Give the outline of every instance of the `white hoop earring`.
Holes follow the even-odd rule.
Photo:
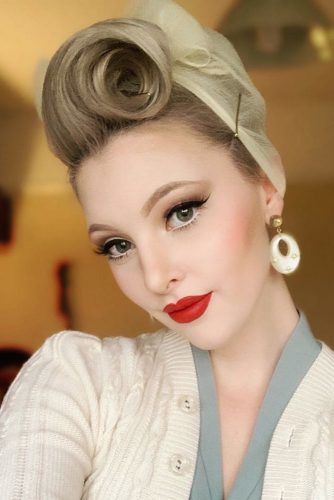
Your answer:
[[[270,225],[277,229],[277,234],[272,239],[270,243],[270,258],[272,266],[279,272],[283,274],[289,274],[295,271],[299,265],[300,259],[300,249],[295,239],[290,235],[286,233],[282,233],[280,227],[282,224],[283,220],[281,216],[272,216],[270,220]],[[288,248],[287,254],[283,255],[279,248],[279,244],[282,239],[285,242]]]

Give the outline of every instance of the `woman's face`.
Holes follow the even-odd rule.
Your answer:
[[[263,296],[266,285],[274,270],[270,267],[268,237],[266,227],[272,214],[281,213],[281,199],[269,182],[256,186],[243,178],[223,148],[207,143],[191,133],[186,127],[176,126],[172,128],[162,124],[151,126],[146,124],[113,138],[100,154],[84,161],[77,179],[78,193],[84,211],[92,242],[108,253],[106,258],[116,282],[127,297],[166,326],[179,332],[195,345],[203,349],[213,349],[227,341],[231,335],[241,329],[254,310],[264,303]],[[205,313],[191,322],[179,323],[162,310],[168,303],[174,303],[186,296],[203,295],[212,291],[211,299]],[[173,208],[185,202],[183,207]]]

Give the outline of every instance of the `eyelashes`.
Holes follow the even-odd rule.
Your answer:
[[[183,211],[183,216],[191,209],[196,209],[196,216],[191,218],[189,222],[186,222],[172,230],[173,232],[188,229],[193,224],[197,222],[201,214],[201,210],[205,208],[205,203],[209,200],[210,194],[206,197],[198,197],[200,198],[192,197],[191,199],[185,200],[166,211],[163,217],[166,222],[171,220],[173,216]],[[114,262],[118,262],[129,257],[131,243],[125,239],[117,238],[113,238],[98,246],[93,252],[100,255],[107,255],[109,259]],[[117,256],[110,254],[110,249],[115,247],[118,252],[124,251],[127,252]],[[178,218],[177,221],[182,222]]]

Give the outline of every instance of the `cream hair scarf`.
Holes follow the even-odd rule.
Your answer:
[[[203,26],[178,4],[172,0],[128,0],[127,10],[122,17],[140,19],[157,25],[164,33],[168,41],[172,62],[172,80],[189,90],[205,103],[230,127],[232,131],[236,131],[236,118],[240,94],[241,96],[238,118],[238,137],[265,173],[282,197],[284,197],[286,186],[285,174],[280,156],[268,138],[265,131],[266,109],[264,99],[251,81],[237,53],[231,44],[224,36],[209,28]],[[38,112],[41,118],[41,107],[43,80],[49,61],[42,61],[36,74],[35,87],[35,101]]]
[[[235,132],[236,126],[236,115],[240,93],[241,98],[238,122],[238,137],[258,163],[282,197],[284,197],[286,186],[285,172],[279,154],[267,137],[265,129],[266,111],[264,99],[252,82],[235,50],[231,44],[224,36],[209,28],[203,26],[179,5],[172,0],[133,0],[128,3],[127,11],[123,17],[130,17],[145,20],[158,25],[167,36],[172,57],[172,77],[174,81],[188,89],[205,103]]]

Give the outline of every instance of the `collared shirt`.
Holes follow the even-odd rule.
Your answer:
[[[226,500],[261,500],[264,475],[271,438],[277,424],[285,408],[298,386],[321,351],[321,343],[315,338],[303,310],[298,310],[299,320],[296,326],[285,345],[270,381],[257,417],[253,432],[246,453],[231,490]],[[214,376],[209,351],[200,349],[191,344],[192,351],[197,374],[200,399],[200,435],[196,467],[191,491],[190,500],[223,500],[223,489],[220,425]]]

